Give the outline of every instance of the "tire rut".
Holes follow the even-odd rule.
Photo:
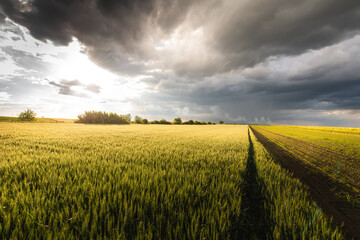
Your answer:
[[[360,206],[355,207],[346,201],[339,198],[335,194],[345,191],[351,191],[347,186],[331,179],[325,175],[318,171],[309,171],[309,167],[306,167],[299,163],[300,160],[298,160],[282,147],[271,141],[259,132],[253,128],[251,128],[255,136],[258,140],[274,157],[282,167],[288,170],[303,183],[309,187],[309,192],[313,200],[315,200],[322,209],[326,215],[333,217],[334,222],[339,226],[343,224],[343,228],[346,232],[347,239],[360,239],[360,230],[358,226],[360,226]]]

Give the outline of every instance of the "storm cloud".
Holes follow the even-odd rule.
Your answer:
[[[140,98],[130,100],[138,113],[150,118],[184,116],[188,118],[202,117],[214,121],[223,118],[230,122],[289,122],[301,119],[309,123],[312,115],[317,122],[332,123],[337,121],[325,119],[334,112],[346,111],[346,116],[358,119],[360,108],[359,94],[360,90],[360,2],[356,0],[306,0],[302,1],[288,0],[244,0],[240,1],[224,0],[193,1],[187,0],[46,0],[2,0],[0,4],[0,24],[6,24],[6,18],[27,29],[34,38],[45,42],[50,41],[56,45],[66,46],[76,39],[83,45],[83,52],[93,62],[119,76],[118,82],[134,82],[143,86]],[[85,84],[68,79],[47,82],[52,86],[58,88],[58,94],[85,97],[105,91],[100,82]],[[20,67],[46,73],[47,63],[42,59],[8,46],[1,46],[2,50]],[[3,28],[4,32],[11,32],[13,41],[25,40],[24,33],[16,28]]]
[[[252,1],[248,0],[240,1],[175,1],[155,0],[144,1],[136,0],[124,0],[120,1],[110,0],[76,0],[72,1],[46,0],[19,1],[15,0],[3,0],[1,4],[5,15],[19,24],[27,27],[35,38],[43,40],[50,40],[58,44],[67,45],[75,37],[87,46],[90,55],[97,60],[99,53],[104,60],[98,63],[115,70],[114,56],[119,55],[121,60],[115,61],[119,68],[130,64],[131,60],[125,61],[130,58],[140,62],[145,62],[150,59],[161,62],[169,61],[154,51],[154,44],[170,37],[177,30],[183,35],[190,38],[189,33],[197,30],[201,32],[199,39],[194,39],[194,47],[184,47],[178,55],[174,53],[170,62],[171,66],[178,74],[197,75],[201,76],[224,72],[243,67],[253,66],[271,56],[299,54],[309,49],[318,49],[355,35],[359,32],[360,12],[360,3],[356,0],[339,1],[335,0],[328,0],[286,1],[282,0],[270,1],[262,0]],[[170,52],[163,55],[173,54]]]

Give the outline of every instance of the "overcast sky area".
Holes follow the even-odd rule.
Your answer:
[[[0,116],[16,116],[27,108],[33,109],[39,117],[75,118],[86,110],[98,110],[123,114],[139,115],[150,120],[165,118],[169,121],[179,116],[184,120],[216,121],[223,120],[228,123],[245,123],[360,127],[360,0],[197,0],[13,0],[0,0]]]

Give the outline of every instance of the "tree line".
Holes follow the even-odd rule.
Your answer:
[[[158,120],[154,120],[149,122],[148,120],[143,118],[139,116],[135,116],[133,123],[140,124],[166,124],[171,125],[169,124],[178,125],[213,125],[217,124],[213,122],[197,121],[191,120],[185,121],[183,122],[181,118],[176,118],[171,122],[170,122],[165,119]],[[222,124],[225,122],[221,121],[218,123]]]
[[[100,124],[128,124],[132,123],[139,124],[161,124],[172,125],[170,124],[179,125],[215,125],[214,122],[197,121],[192,120],[184,121],[180,118],[176,118],[171,122],[165,119],[149,121],[145,118],[143,118],[137,115],[134,117],[134,121],[132,121],[131,114],[121,115],[112,112],[108,113],[103,111],[86,111],[82,114],[78,115],[78,119],[74,121],[77,123]],[[19,114],[19,121],[34,121],[36,114],[32,109],[28,109],[23,112]],[[219,121],[219,124],[223,124],[223,121]]]
[[[181,118],[176,118],[171,122],[165,119],[157,120],[150,121],[137,115],[135,116],[133,122],[132,119],[131,114],[122,115],[118,115],[115,113],[108,113],[100,111],[87,111],[83,114],[80,114],[75,122],[78,123],[82,123],[105,124],[128,124],[132,123],[137,124],[157,124],[172,125],[170,124],[179,125],[215,125],[215,123],[211,122],[189,120],[183,122]],[[223,121],[219,121],[220,124],[223,124]]]

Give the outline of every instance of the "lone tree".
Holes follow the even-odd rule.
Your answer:
[[[18,118],[19,118],[20,121],[29,121],[27,122],[34,121],[35,119],[36,113],[32,110],[28,108],[28,109],[23,112],[20,113]]]
[[[223,124],[225,122],[221,120],[220,119],[219,124]]]

